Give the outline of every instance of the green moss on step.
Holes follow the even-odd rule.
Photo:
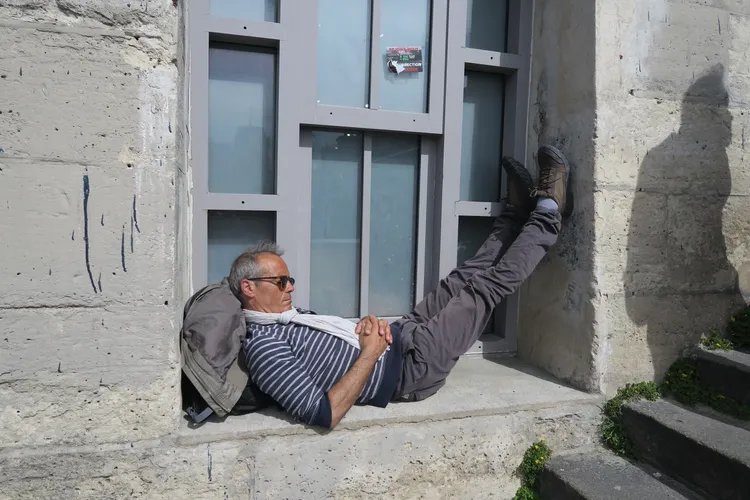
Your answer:
[[[622,405],[627,402],[645,398],[651,401],[658,399],[661,395],[659,388],[654,382],[642,382],[634,384],[628,384],[623,388],[618,389],[617,393],[613,398],[606,402],[602,410],[602,421],[600,425],[600,431],[602,440],[606,446],[619,455],[633,458],[635,454],[635,448],[626,433],[621,421]]]
[[[732,317],[727,327],[727,335],[736,348],[750,348],[750,306],[743,309]]]
[[[522,486],[517,491],[513,500],[539,500],[538,489],[539,488],[538,479],[542,471],[552,452],[545,442],[544,437],[539,441],[535,442],[526,450],[522,461],[517,470],[517,474],[521,477]]]
[[[680,403],[691,406],[702,404],[710,407],[722,413],[744,420],[750,420],[750,406],[739,402],[722,394],[702,381],[699,374],[695,360],[685,358],[675,361],[666,374],[662,389],[665,394],[669,394]]]
[[[517,491],[512,500],[540,500],[539,496],[536,492],[525,486],[521,486]]]
[[[734,346],[733,342],[727,338],[720,335],[717,330],[712,330],[710,336],[701,339],[701,343],[706,349],[711,350],[733,350]]]

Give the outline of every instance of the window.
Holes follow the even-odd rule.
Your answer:
[[[428,94],[432,0],[412,0],[405,2],[398,0],[318,0],[317,62],[319,70],[317,76],[318,103],[340,106],[347,106],[417,113],[426,113],[428,109]],[[392,72],[389,68],[387,55],[389,48],[417,48],[422,64],[418,71]]]
[[[277,18],[278,0],[210,0],[210,13],[212,16],[232,18],[240,18],[258,21],[276,22]]]
[[[473,71],[466,71],[463,99],[460,200],[492,202],[500,200],[501,186],[500,164],[502,153],[502,131],[504,88],[503,76]]]
[[[239,212],[227,211],[209,211],[208,216],[208,283],[216,283],[226,276],[234,259],[252,245],[262,241],[275,241],[275,214],[271,212],[257,212],[243,211]]]
[[[454,267],[471,256],[491,230],[493,217],[501,212],[505,186],[499,160],[504,153],[525,159],[530,63],[532,3],[521,0],[454,0],[436,0],[188,0],[188,93],[190,160],[193,184],[191,194],[192,284],[195,289],[226,276],[233,258],[259,240],[275,240],[285,251],[285,259],[296,281],[295,305],[353,319],[369,313],[393,319],[406,313]],[[513,351],[514,299],[488,326],[494,340],[483,339],[477,351]],[[389,65],[389,49],[398,48],[415,66]]]
[[[311,293],[310,304],[313,310],[322,314],[334,314],[346,317],[359,316],[360,300],[361,214],[362,209],[363,135],[355,133],[323,132],[315,131],[313,135],[311,265],[310,279]]]
[[[317,78],[318,102],[331,105],[365,107],[369,107],[369,92],[371,24],[371,0],[318,0],[318,67]]]
[[[468,0],[466,32],[466,47],[501,52],[506,52],[507,20],[509,0]]]
[[[224,44],[212,44],[209,53],[209,173],[208,190],[216,193],[271,194],[275,193],[276,131],[276,80],[275,53],[271,50]]]
[[[311,219],[310,306],[316,312],[347,317],[359,317],[369,313],[381,316],[398,316],[408,313],[414,305],[417,214],[418,205],[419,137],[388,134],[364,134],[356,132],[313,131],[312,136],[312,202]]]
[[[400,316],[409,312],[414,305],[416,270],[419,170],[420,155],[418,138],[414,136],[382,134],[375,134],[372,139],[372,172],[370,204],[369,301],[368,312],[380,316]]]
[[[381,7],[379,45],[382,71],[378,72],[380,80],[380,109],[408,112],[422,113],[427,112],[427,88],[429,67],[430,40],[431,0],[381,0]],[[422,51],[423,68],[421,72],[395,74],[387,69],[386,53],[389,47],[420,47]]]

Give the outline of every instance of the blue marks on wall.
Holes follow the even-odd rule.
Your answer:
[[[137,215],[136,200],[136,196],[134,193],[133,197],[133,201],[132,210],[133,214],[132,215],[135,226],[135,228],[140,235],[140,231],[141,232],[138,225]]]
[[[124,272],[128,272],[127,271],[125,260],[125,228],[124,224],[122,228],[121,239],[121,262],[122,268]]]
[[[83,193],[84,231],[85,261],[90,282],[95,293],[97,293],[97,288],[94,282],[90,262],[90,250],[88,228],[88,206],[90,191],[89,179],[88,175],[83,175]]]

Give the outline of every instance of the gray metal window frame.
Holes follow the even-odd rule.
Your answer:
[[[381,58],[378,33],[381,0],[373,0],[369,108],[353,108],[318,104],[315,80],[317,51],[317,0],[280,0],[277,23],[210,16],[208,0],[188,0],[186,15],[186,59],[190,160],[192,181],[191,280],[194,289],[207,283],[208,210],[276,212],[276,242],[286,250],[285,260],[298,279],[295,302],[303,307],[309,306],[311,174],[312,157],[310,132],[314,127],[419,134],[421,138],[417,246],[416,302],[457,264],[458,216],[497,216],[502,204],[459,201],[463,82],[465,69],[506,74],[503,153],[525,159],[530,71],[533,0],[510,0],[508,23],[508,53],[465,48],[467,0],[443,0],[432,0],[427,113],[410,113],[378,109]],[[273,48],[277,51],[277,115],[276,194],[223,194],[208,192],[208,46],[212,40]],[[515,293],[497,313],[505,335],[481,339],[471,351],[478,352],[514,351],[519,296]],[[362,239],[363,257],[370,247]]]

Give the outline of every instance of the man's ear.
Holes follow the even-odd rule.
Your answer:
[[[243,295],[249,299],[255,298],[255,283],[250,280],[245,279],[241,281],[241,290]]]

